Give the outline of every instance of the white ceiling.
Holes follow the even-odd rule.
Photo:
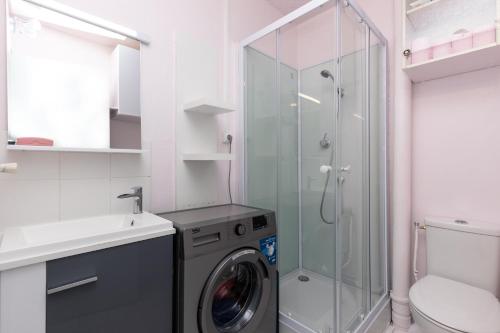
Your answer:
[[[284,14],[287,14],[305,4],[311,0],[267,0],[270,4]]]

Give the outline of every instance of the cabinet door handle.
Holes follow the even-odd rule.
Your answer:
[[[63,285],[58,287],[52,288],[47,290],[47,294],[49,295],[57,293],[71,289],[81,286],[96,282],[98,279],[97,275],[92,277],[88,278],[78,281]]]

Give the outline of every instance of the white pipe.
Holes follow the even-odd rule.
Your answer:
[[[417,266],[418,249],[419,237],[418,233],[420,225],[418,222],[415,222],[414,242],[413,261],[413,270],[414,280],[415,282],[418,281],[418,274],[419,272]]]
[[[6,164],[0,164],[0,173],[15,173],[17,172],[18,164],[16,163],[8,163]]]
[[[411,242],[412,234],[411,211],[411,178],[412,124],[411,109],[412,85],[406,74],[402,69],[403,61],[402,53],[404,36],[402,35],[403,19],[405,18],[403,0],[397,0],[395,4],[395,22],[394,73],[394,96],[393,123],[394,128],[392,158],[393,156],[393,186],[391,195],[392,203],[392,264],[393,272],[391,297],[392,301],[392,315],[394,327],[394,332],[408,332],[411,325],[411,317],[409,303],[409,295],[411,271]]]

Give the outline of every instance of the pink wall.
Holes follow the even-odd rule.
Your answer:
[[[500,106],[499,92],[500,88],[500,67],[489,69],[413,85],[413,218],[422,223],[425,216],[443,216],[474,220],[480,220],[496,225],[500,225]],[[419,266],[425,268],[425,246],[421,246]]]
[[[229,32],[231,41],[240,43],[238,42],[263,28],[283,16],[279,11],[264,0],[229,0]]]
[[[296,28],[297,32],[297,47],[295,51],[298,55],[298,68],[302,69],[314,66],[332,60],[337,57],[337,44],[336,46],[337,36],[336,7],[332,6],[331,8],[327,8],[323,7],[315,11],[306,18],[304,22],[299,23]]]
[[[413,112],[414,125],[413,200],[413,217],[419,221],[428,215],[457,217],[465,219],[480,219],[500,226],[500,133],[499,129],[500,119],[500,102],[498,93],[500,89],[500,68],[495,68],[414,85]]]
[[[500,67],[461,75],[449,78],[422,83],[414,86],[413,112],[414,116],[414,155],[413,194],[414,218],[420,221],[426,216],[430,215],[460,217],[466,219],[477,219],[500,225],[500,133],[498,125],[500,121],[500,101],[497,96],[500,86]]]

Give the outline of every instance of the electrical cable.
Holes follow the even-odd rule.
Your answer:
[[[233,204],[233,201],[231,187],[231,179],[232,165],[232,161],[230,158],[229,162],[228,179],[228,191],[230,202],[230,204]],[[232,152],[232,142],[233,140],[232,135],[228,135],[227,138],[227,139],[229,142],[229,154],[233,153]]]

